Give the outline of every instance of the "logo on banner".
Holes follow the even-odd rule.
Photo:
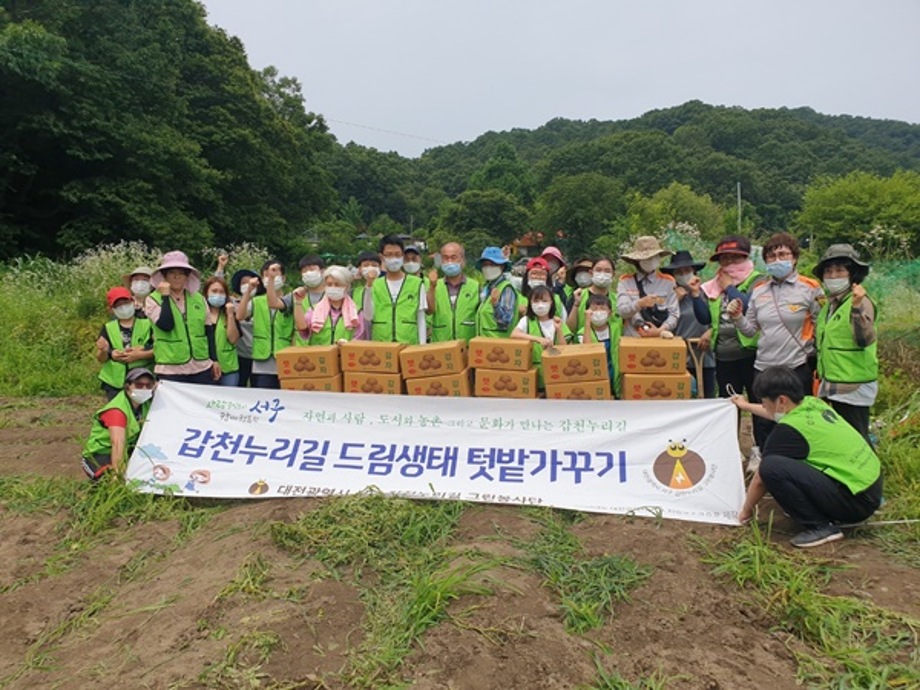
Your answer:
[[[261,495],[267,492],[270,488],[268,484],[265,480],[260,479],[256,482],[250,485],[248,490],[249,494],[254,495]]]
[[[689,489],[698,484],[704,476],[706,471],[706,464],[702,457],[694,451],[687,448],[684,442],[672,442],[668,445],[667,449],[656,458],[653,464],[653,471],[656,478],[659,482],[670,489],[681,490]]]

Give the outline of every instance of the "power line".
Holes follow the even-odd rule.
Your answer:
[[[403,137],[426,141],[443,145],[449,145],[450,142],[417,135],[409,134],[381,128],[324,117],[327,122],[332,122],[360,128]]]

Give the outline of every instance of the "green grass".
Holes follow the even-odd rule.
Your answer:
[[[690,680],[689,676],[680,675],[676,676],[666,676],[662,670],[658,670],[648,677],[631,682],[616,671],[608,671],[599,657],[595,656],[596,677],[592,684],[579,686],[579,690],[666,690],[673,682],[681,680]]]
[[[534,513],[543,528],[536,538],[528,542],[519,542],[518,546],[528,554],[525,563],[543,577],[546,585],[560,597],[565,626],[571,632],[580,633],[602,626],[607,616],[613,615],[615,603],[629,601],[629,592],[644,582],[652,573],[651,567],[640,565],[627,556],[609,555],[585,559],[582,547],[576,537],[569,532],[563,511],[548,510]]]
[[[800,681],[812,686],[839,688],[920,687],[920,620],[876,606],[864,600],[846,596],[830,596],[823,592],[833,566],[800,553],[789,553],[769,543],[769,533],[754,525],[740,537],[723,544],[713,546],[700,539],[697,544],[716,574],[730,580],[750,594],[759,606],[776,618],[780,629],[802,642],[810,652],[796,652]]]

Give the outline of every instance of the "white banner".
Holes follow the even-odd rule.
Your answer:
[[[374,487],[387,494],[410,498],[547,506],[602,513],[633,514],[735,525],[745,492],[737,436],[737,409],[727,400],[667,401],[575,401],[424,397],[283,391],[205,386],[161,382],[126,474],[139,491],[187,496],[260,498],[345,495]]]

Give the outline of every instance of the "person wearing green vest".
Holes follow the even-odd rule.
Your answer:
[[[542,355],[544,348],[565,344],[571,334],[561,317],[557,315],[555,296],[547,285],[535,285],[531,291],[526,313],[518,322],[510,338],[528,340],[532,342],[532,364],[537,370],[537,389],[543,391],[545,386],[542,364]]]
[[[250,288],[242,297],[238,305],[236,315],[238,321],[251,320],[253,332],[252,356],[253,360],[253,388],[280,389],[280,383],[277,373],[276,352],[291,345],[294,329],[293,294],[282,294],[285,283],[285,268],[280,262],[270,260],[264,263],[260,271],[261,278],[250,279]]]
[[[125,377],[129,369],[152,366],[153,356],[152,325],[148,318],[137,318],[133,294],[125,287],[113,287],[107,293],[107,304],[115,317],[104,324],[96,342],[97,350],[97,359],[102,365],[99,375],[102,389],[108,401],[123,391]]]
[[[586,308],[586,324],[583,330],[577,333],[575,338],[578,343],[603,344],[607,353],[608,365],[608,375],[611,385],[611,390],[616,397],[620,397],[620,382],[617,369],[619,345],[622,334],[623,321],[615,312],[608,296],[590,293],[587,299]]]
[[[555,291],[551,277],[553,273],[549,264],[543,257],[534,257],[527,262],[521,284],[521,294],[529,300],[532,288],[538,286],[548,286],[553,293],[555,307],[554,311],[563,321],[567,321],[567,312],[564,301]],[[571,335],[567,325],[566,330]]]
[[[240,377],[237,344],[241,335],[236,320],[236,305],[229,300],[229,288],[224,278],[214,275],[205,282],[203,290],[208,306],[208,314],[206,320],[206,330],[211,358],[216,364],[216,382],[222,386],[238,387]]]
[[[306,295],[306,288],[299,288],[294,291],[294,315],[295,327],[294,344],[300,346],[326,346],[363,338],[364,332],[364,323],[353,300],[348,294],[352,281],[352,273],[344,266],[329,266],[323,271],[324,287],[324,297],[311,310],[304,312],[303,306]]]
[[[371,340],[379,342],[397,342],[409,345],[423,344],[427,343],[427,326],[425,317],[427,310],[427,297],[422,281],[418,276],[406,274],[403,268],[405,247],[402,239],[393,234],[381,238],[379,247],[385,274],[375,279],[367,278],[364,300],[364,319],[371,324],[370,332]]]
[[[364,298],[367,281],[376,279],[381,274],[381,261],[380,254],[376,252],[368,250],[364,250],[358,254],[356,265],[357,274],[353,280],[351,296],[359,312],[359,314],[363,312]]]
[[[857,429],[870,444],[870,409],[878,394],[878,372],[877,337],[874,324],[876,309],[862,284],[869,271],[869,265],[861,261],[855,249],[850,244],[836,244],[830,246],[812,272],[823,284],[827,297],[816,321],[817,372],[820,380],[818,396],[828,402],[840,416]]]
[[[510,269],[511,263],[498,246],[485,247],[477,263],[477,267],[481,272],[485,281],[481,289],[480,304],[477,313],[477,335],[484,337],[509,338],[519,318],[526,310],[526,299],[512,285],[505,275],[505,271]]]
[[[440,269],[444,276],[439,278],[436,270],[429,271],[428,280],[428,292],[427,299],[430,321],[432,342],[443,342],[453,340],[469,340],[476,335],[476,316],[480,303],[480,283],[462,273],[465,266],[465,252],[463,246],[453,241],[442,246],[440,252]]]
[[[141,426],[146,416],[157,383],[154,374],[146,368],[134,368],[127,373],[122,391],[95,413],[91,430],[82,453],[82,468],[90,479],[96,480],[109,470],[123,471],[140,434]]]
[[[198,384],[210,384],[214,382],[214,362],[210,359],[206,331],[207,304],[200,292],[200,273],[189,264],[187,256],[182,251],[173,251],[165,254],[158,269],[151,277],[151,283],[155,289],[145,300],[145,313],[153,324],[155,371],[159,379]]]
[[[741,395],[732,396],[732,402],[741,409],[777,423],[764,444],[762,460],[749,485],[739,519],[743,523],[753,518],[755,506],[768,491],[782,509],[801,526],[802,531],[791,539],[792,546],[804,548],[817,546],[844,538],[840,526],[866,521],[881,505],[883,485],[879,460],[869,443],[825,402],[815,397],[806,396],[800,377],[788,366],[773,366],[761,371],[754,384],[753,394],[761,400],[760,404],[750,403]]]

